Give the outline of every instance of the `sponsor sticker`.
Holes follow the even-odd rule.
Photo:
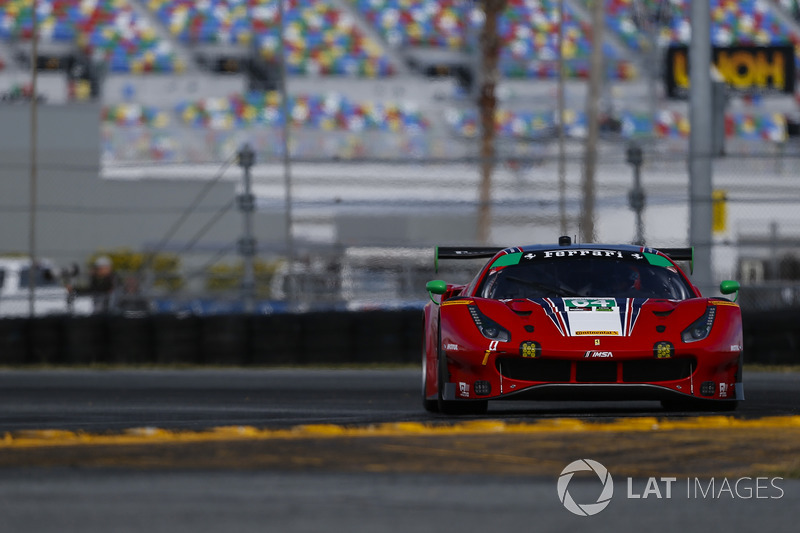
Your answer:
[[[498,342],[500,341],[491,341],[489,347],[485,352],[484,358],[482,362],[482,366],[486,366],[489,360],[490,355],[491,353],[496,351],[497,350]]]
[[[616,306],[616,301],[612,298],[599,298],[595,299],[577,298],[564,298],[564,303],[568,311],[612,311]]]
[[[459,394],[461,397],[468,398],[469,396],[469,384],[464,382],[459,382]]]
[[[613,352],[609,351],[600,351],[590,350],[586,351],[584,357],[587,358],[613,358]]]

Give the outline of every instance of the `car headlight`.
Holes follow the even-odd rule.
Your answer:
[[[503,342],[510,341],[511,336],[509,332],[504,328],[484,314],[480,310],[476,305],[468,305],[469,311],[479,331],[487,338],[491,340]]]
[[[712,328],[716,312],[716,306],[708,306],[704,314],[681,333],[683,342],[688,343],[695,342],[706,338],[709,334]]]

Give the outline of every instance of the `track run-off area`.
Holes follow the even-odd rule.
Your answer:
[[[608,532],[634,520],[654,531],[718,527],[793,529],[800,491],[800,373],[745,370],[745,400],[734,413],[665,412],[657,402],[496,402],[484,416],[448,417],[422,410],[418,369],[292,369],[163,369],[1,370],[0,380],[0,508],[11,531],[216,531],[233,526],[242,531],[437,531],[459,528],[467,532],[499,527],[566,529],[575,526]],[[616,484],[610,507],[595,516],[575,516],[563,505],[556,485],[566,466],[584,458],[603,464]],[[575,500],[595,500],[598,477],[581,475],[569,484]]]

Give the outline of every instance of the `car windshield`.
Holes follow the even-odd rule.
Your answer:
[[[652,298],[682,300],[691,297],[693,293],[674,265],[662,256],[630,252],[604,251],[588,250],[582,255],[578,253],[569,256],[564,253],[558,256],[550,251],[502,256],[493,263],[477,292],[482,297],[496,299],[518,299],[552,297],[604,297],[627,298]]]

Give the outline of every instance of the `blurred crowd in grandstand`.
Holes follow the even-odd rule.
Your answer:
[[[68,101],[101,98],[105,161],[193,161],[236,149],[230,133],[248,129],[254,148],[272,153],[281,148],[270,132],[283,124],[280,94],[274,86],[252,91],[250,60],[275,69],[281,48],[278,0],[38,0],[37,20],[41,46],[56,67],[72,71],[83,65],[104,81],[97,91],[83,75],[74,75],[58,89]],[[438,140],[452,138],[470,139],[478,136],[478,116],[470,95],[483,16],[478,2],[470,0],[284,0],[283,29],[285,68],[289,79],[316,78],[346,79],[352,85],[391,78],[412,88],[399,97],[392,94],[367,97],[341,83],[332,91],[307,85],[298,91],[290,81],[289,118],[292,127],[307,133],[312,141],[292,146],[298,156],[358,157],[400,153],[404,156],[436,157],[442,150]],[[608,89],[604,98],[603,128],[609,139],[688,139],[687,103],[665,100],[661,81],[656,109],[646,97],[631,97],[652,81],[651,52],[691,41],[690,0],[605,0],[606,32],[603,45]],[[497,29],[503,43],[499,67],[505,82],[526,88],[501,92],[495,127],[500,138],[536,141],[553,137],[559,128],[552,88],[558,73],[558,31],[561,20],[558,0],[509,0]],[[792,45],[796,63],[800,66],[800,11],[797,0],[710,0],[713,45]],[[33,3],[28,0],[0,0],[0,72],[0,94],[5,102],[30,97],[25,58],[33,33]],[[774,97],[750,94],[737,97],[725,115],[725,135],[736,139],[786,143],[799,102],[792,96]],[[591,49],[590,0],[564,0],[563,47],[564,72],[572,88],[588,76]],[[195,94],[174,96],[170,101],[145,89],[147,77],[179,76],[212,75],[238,81],[221,86],[200,87]],[[582,138],[586,124],[583,99],[572,95],[562,124],[569,138]],[[412,89],[433,74],[451,76],[449,88],[433,100]],[[328,144],[316,140],[319,132],[331,134]],[[205,137],[202,150],[187,140]],[[125,81],[112,86],[107,82],[115,77]]]

